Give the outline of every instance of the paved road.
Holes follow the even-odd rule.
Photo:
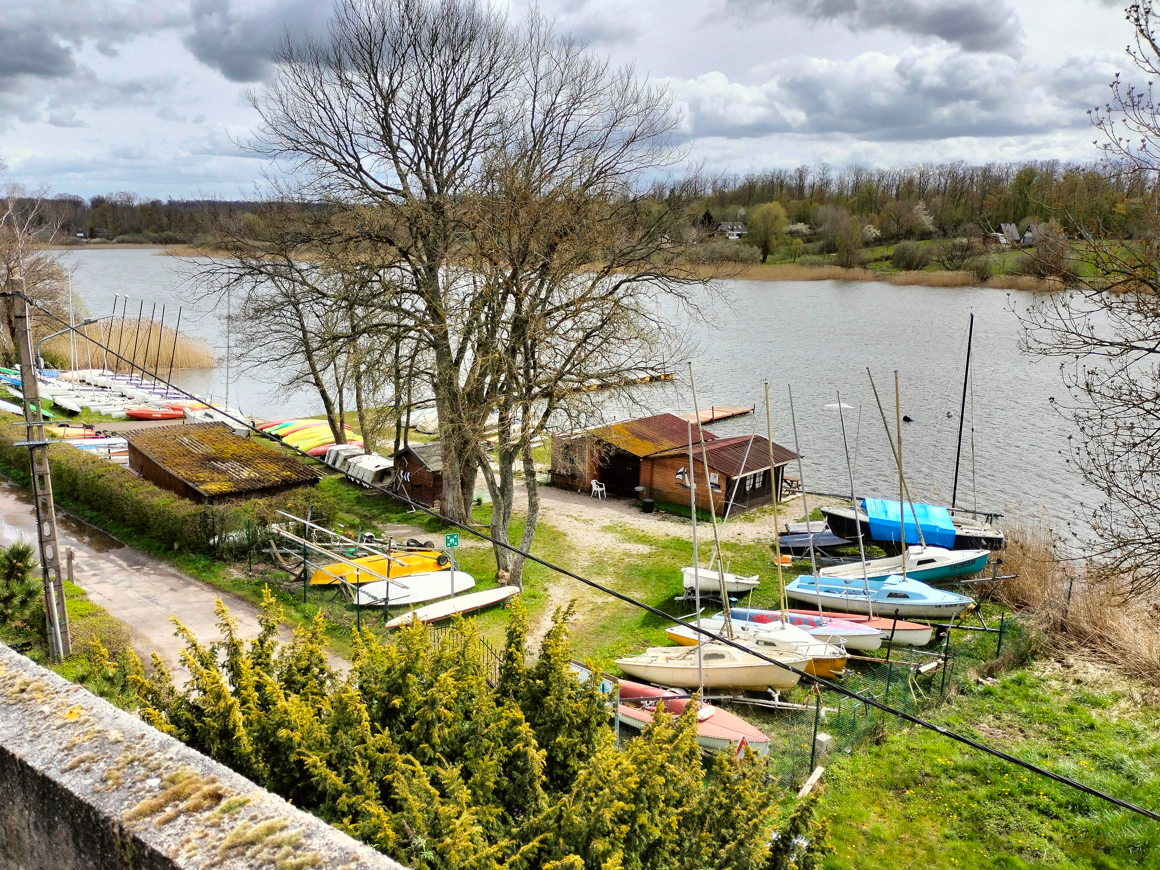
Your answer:
[[[63,566],[66,549],[74,550],[74,581],[87,592],[91,601],[102,606],[132,629],[132,644],[145,663],[153,651],[159,654],[180,685],[189,676],[180,663],[181,642],[176,638],[170,616],[177,615],[202,643],[221,638],[216,626],[215,599],[221,598],[240,622],[240,634],[247,638],[256,637],[260,629],[257,620],[258,609],[252,604],[178,572],[171,567],[63,514],[58,521],[58,536]],[[36,547],[36,526],[30,492],[9,482],[0,482],[0,543],[7,545],[21,537]],[[289,630],[282,630],[284,640],[290,637]]]

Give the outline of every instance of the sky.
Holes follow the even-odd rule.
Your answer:
[[[1088,163],[1099,156],[1086,110],[1107,102],[1111,78],[1134,71],[1125,49],[1131,35],[1122,3],[1097,0],[620,0],[539,0],[539,11],[601,53],[672,90],[690,159],[715,172],[740,174],[803,165],[885,167],[921,162],[1058,160]],[[130,190],[146,198],[244,198],[254,195],[268,166],[239,149],[257,123],[246,92],[261,90],[275,46],[287,35],[325,34],[330,0],[0,0],[0,150],[0,181],[85,196]],[[524,15],[526,0],[507,0],[502,4],[514,18]]]

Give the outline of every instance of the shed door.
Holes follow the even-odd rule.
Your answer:
[[[635,489],[640,483],[640,459],[634,455],[617,450],[605,457],[599,475],[600,481],[605,484],[608,493],[624,497],[637,497]]]

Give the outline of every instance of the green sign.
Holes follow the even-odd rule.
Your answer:
[[[445,535],[445,548],[455,548],[459,546],[459,533],[450,533]]]

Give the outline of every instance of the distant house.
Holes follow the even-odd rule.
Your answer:
[[[1016,224],[1012,223],[1001,223],[1000,228],[1000,234],[1006,239],[1007,243],[1019,243],[1020,237]]]
[[[1042,224],[1031,224],[1029,223],[1020,237],[1019,241],[1023,246],[1036,245],[1044,235],[1044,228]]]
[[[671,413],[650,417],[616,423],[577,433],[559,433],[552,436],[550,483],[577,491],[589,491],[593,480],[603,484],[608,494],[630,498],[643,497],[685,505],[689,500],[689,483],[705,479],[699,447],[691,471],[688,456],[689,423]],[[709,468],[709,487],[697,485],[697,507],[708,510],[711,489],[715,512],[723,515],[726,503],[732,498],[734,512],[770,503],[781,483],[783,467],[797,455],[777,444],[773,444],[774,468],[770,474],[770,444],[764,437],[739,436],[722,439],[706,431],[706,452]]]
[[[745,224],[737,222],[722,222],[717,225],[715,235],[724,237],[728,239],[740,239],[747,231]]]

